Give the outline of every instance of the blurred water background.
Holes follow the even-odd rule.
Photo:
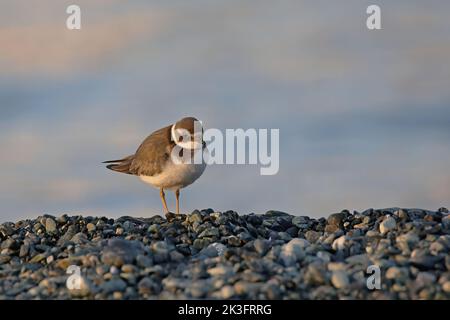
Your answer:
[[[158,193],[135,178],[110,172],[101,165],[101,161],[131,154],[149,133],[186,115],[198,116],[209,128],[280,128],[280,172],[273,176],[260,176],[258,166],[210,166],[199,181],[182,192],[182,211],[188,212],[196,208],[233,209],[243,214],[277,209],[298,215],[323,216],[342,209],[401,206],[435,209],[450,204],[450,2],[434,0],[388,1],[326,1],[220,0],[162,1],[76,0],[82,11],[82,31],[68,31],[65,26],[67,1],[0,0],[0,222],[35,217],[45,213],[59,215],[63,213],[117,217],[123,215],[148,216],[162,212]],[[382,9],[382,30],[370,31],[365,27],[367,5],[377,3]],[[170,206],[174,207],[174,197],[169,195]]]

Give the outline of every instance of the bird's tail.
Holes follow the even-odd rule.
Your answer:
[[[109,169],[118,172],[130,174],[130,167],[134,158],[134,154],[125,158],[118,160],[112,160],[102,162],[105,164],[110,164],[107,166],[105,166]]]

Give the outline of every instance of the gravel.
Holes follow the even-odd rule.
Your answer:
[[[62,216],[56,217],[47,215],[32,219],[0,224],[0,299],[424,299],[450,299],[450,217],[447,208],[435,210],[389,208],[350,213],[346,210],[318,219],[271,210],[264,214],[240,215],[233,211],[215,212],[211,209],[195,211],[187,215],[154,216],[149,218],[122,217],[116,220],[105,217]],[[369,278],[377,275],[367,269],[374,266],[380,267],[380,289],[369,289],[367,285]]]

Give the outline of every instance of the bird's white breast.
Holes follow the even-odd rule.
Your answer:
[[[191,184],[199,178],[203,173],[206,167],[206,163],[198,164],[174,164],[170,159],[165,166],[162,172],[156,175],[152,176],[140,176],[141,180],[155,187],[159,188],[163,188],[173,190],[180,189],[185,187]]]

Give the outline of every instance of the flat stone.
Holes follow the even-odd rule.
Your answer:
[[[46,255],[44,254],[38,254],[36,255],[28,262],[33,263],[38,263],[46,259]]]

